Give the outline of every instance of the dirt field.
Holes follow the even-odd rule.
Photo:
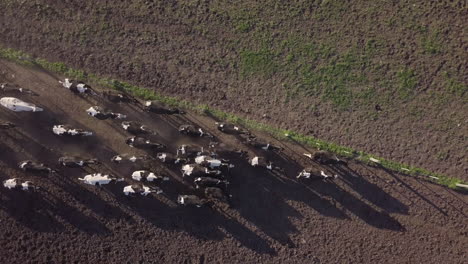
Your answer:
[[[326,0],[322,1],[228,1],[149,1],[139,0],[112,2],[104,1],[65,2],[53,0],[25,1],[12,0],[0,2],[0,43],[6,47],[17,48],[48,60],[64,62],[76,68],[131,82],[169,95],[204,104],[283,128],[290,129],[400,162],[468,180],[467,134],[468,124],[466,39],[467,17],[465,1],[400,1],[383,2]]]
[[[118,153],[141,153],[123,143],[127,135],[116,121],[100,121],[87,115],[84,110],[95,104],[104,105],[115,111],[128,114],[130,120],[140,121],[158,132],[157,140],[167,145],[172,153],[180,143],[192,142],[206,146],[207,139],[195,140],[178,134],[176,126],[188,122],[198,124],[212,133],[228,148],[240,148],[253,152],[234,137],[221,134],[214,127],[214,120],[190,113],[184,116],[163,117],[142,112],[138,108],[110,103],[98,98],[77,96],[60,86],[57,81],[60,77],[41,71],[25,68],[9,62],[0,61],[0,82],[10,82],[36,91],[39,97],[21,97],[46,109],[39,113],[13,113],[1,107],[0,118],[18,124],[18,128],[0,131],[0,180],[16,177],[33,181],[41,188],[34,194],[0,188],[0,238],[2,263],[85,263],[89,262],[154,263],[464,263],[467,257],[468,229],[468,201],[467,196],[422,180],[401,176],[385,170],[353,163],[346,167],[320,167],[299,155],[308,150],[298,145],[275,142],[286,149],[280,154],[266,154],[285,170],[285,174],[271,174],[251,167],[242,159],[234,159],[235,166],[229,190],[232,195],[232,209],[219,205],[212,208],[187,208],[178,206],[175,201],[179,193],[196,193],[195,189],[181,177],[177,168],[169,168],[157,162],[151,164],[152,169],[170,175],[170,181],[161,185],[164,195],[128,198],[122,194],[123,182],[111,184],[101,189],[84,185],[76,179],[87,173],[80,169],[61,169],[58,175],[36,175],[20,171],[17,167],[18,161],[32,159],[57,167],[57,158],[67,153],[99,158],[103,163],[97,170],[112,173],[131,182],[129,172],[139,168],[112,164],[109,158]],[[97,136],[84,140],[71,140],[55,136],[51,131],[51,126],[58,123],[67,123],[92,130]],[[340,176],[336,180],[328,182],[305,182],[296,180],[295,175],[307,164]]]

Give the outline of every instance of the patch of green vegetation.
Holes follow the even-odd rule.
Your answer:
[[[270,76],[277,71],[278,66],[276,63],[276,59],[274,54],[270,50],[266,49],[263,49],[258,51],[248,50],[244,50],[240,52],[241,66],[241,74],[244,76],[250,76],[259,74],[265,77],[269,77]]]
[[[398,70],[397,77],[399,81],[398,91],[397,89],[398,94],[401,99],[406,100],[410,99],[415,93],[415,89],[419,81],[416,74],[415,74],[414,70],[410,69],[403,69],[399,71]]]
[[[54,63],[41,59],[32,58],[26,54],[12,49],[4,49],[0,47],[0,58],[7,59],[28,66],[38,66],[53,72],[73,77],[83,77],[83,80],[89,81],[114,89],[127,92],[137,97],[147,100],[157,100],[167,105],[185,108],[209,115],[219,119],[238,124],[244,126],[249,129],[266,132],[281,140],[289,140],[316,148],[334,153],[340,156],[354,159],[369,164],[377,165],[370,158],[379,160],[378,166],[407,175],[424,176],[428,179],[450,188],[457,189],[457,184],[463,184],[462,180],[438,174],[422,169],[386,160],[372,155],[330,142],[323,141],[310,136],[306,136],[293,131],[280,129],[264,124],[215,109],[205,105],[198,105],[172,97],[162,95],[152,90],[143,88],[124,82],[112,79],[108,79],[97,76],[93,74],[87,74],[80,70],[76,70],[69,67],[62,63]]]
[[[453,94],[458,95],[456,96],[462,97],[466,94],[468,94],[467,92],[468,90],[468,85],[458,81],[451,77],[448,72],[443,72],[442,74],[446,81],[446,90]]]
[[[249,32],[252,26],[250,22],[248,21],[239,21],[239,22],[236,27],[236,29],[238,32],[245,33]]]
[[[441,45],[439,36],[438,32],[435,32],[431,34],[426,34],[422,37],[421,42],[421,46],[423,50],[423,52],[427,54],[432,54],[430,55],[441,53],[442,49],[442,45]]]

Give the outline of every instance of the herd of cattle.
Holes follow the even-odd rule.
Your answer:
[[[284,171],[263,156],[251,155],[242,150],[220,150],[214,136],[200,128],[190,124],[184,124],[179,127],[179,133],[192,137],[204,137],[212,140],[206,148],[194,145],[186,144],[178,146],[176,154],[167,152],[164,144],[151,140],[149,136],[158,134],[145,125],[135,121],[123,121],[120,126],[131,135],[124,140],[128,146],[146,151],[147,155],[120,154],[112,157],[111,162],[118,164],[127,162],[137,164],[156,161],[162,162],[173,169],[179,167],[184,179],[189,179],[197,190],[201,190],[202,195],[196,195],[182,194],[178,196],[177,202],[182,205],[191,205],[199,207],[215,200],[229,203],[228,189],[230,170],[235,167],[229,160],[222,158],[223,154],[235,155],[246,159],[251,166],[279,172]],[[163,191],[158,187],[160,183],[169,179],[145,168],[133,172],[131,176],[134,183],[123,187],[123,193],[128,196],[134,196],[139,195],[146,196],[151,193],[159,194]],[[97,92],[84,82],[65,79],[61,84],[75,94],[88,94],[94,96],[101,96],[112,103],[140,103],[137,99],[127,94],[114,91]],[[237,136],[245,144],[260,151],[271,151],[280,152],[282,148],[260,140],[244,129],[230,123],[216,123],[217,129],[221,132]],[[40,112],[44,110],[35,105],[10,96],[0,98],[0,105],[12,111],[19,112]],[[93,136],[93,132],[82,129],[65,124],[58,124],[53,126],[51,130],[55,135],[66,137],[86,137]],[[82,183],[96,186],[102,186],[112,182],[125,181],[125,179],[99,172],[86,175],[79,179]],[[64,156],[59,158],[58,163],[62,167],[77,168],[101,164],[97,159],[87,159],[75,156]],[[116,120],[128,118],[125,114],[112,112],[99,106],[92,106],[85,112],[98,120],[112,119]],[[19,168],[29,173],[39,173],[53,174],[59,172],[43,164],[28,159],[19,163]],[[148,101],[143,106],[146,111],[162,115],[184,114],[182,110],[169,108],[155,101]],[[3,181],[4,188],[19,190],[34,190],[38,188],[31,182],[16,178]],[[332,179],[336,177],[311,167],[305,169],[298,174],[296,178],[309,179]],[[313,154],[304,154],[320,164],[346,163],[328,153],[319,151]],[[25,95],[38,96],[34,91],[7,84],[0,84],[0,93],[11,95],[15,93]],[[17,125],[0,120],[0,130],[14,129]]]

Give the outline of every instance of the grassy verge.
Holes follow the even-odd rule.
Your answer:
[[[328,142],[309,136],[302,135],[296,132],[277,128],[251,120],[247,119],[212,108],[206,105],[199,105],[173,97],[165,96],[158,93],[153,90],[143,88],[121,81],[101,77],[71,68],[60,62],[50,62],[43,59],[34,58],[20,51],[9,49],[0,48],[0,58],[7,59],[26,66],[38,66],[52,72],[73,78],[80,79],[95,83],[109,88],[127,92],[135,96],[145,100],[156,100],[168,105],[176,107],[180,107],[208,114],[222,120],[239,124],[249,129],[266,132],[281,140],[290,140],[316,148],[334,153],[340,156],[351,158],[369,164],[381,166],[387,169],[407,175],[425,177],[429,180],[454,189],[458,189],[457,184],[464,184],[462,180],[452,177],[431,172],[427,170],[391,161],[347,147]]]

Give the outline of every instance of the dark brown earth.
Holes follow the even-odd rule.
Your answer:
[[[468,14],[465,1],[409,1],[405,0],[381,2],[324,0],[320,1],[191,1],[58,1],[54,0],[24,1],[9,0],[0,2],[0,45],[15,48],[49,60],[64,62],[76,68],[141,85],[165,94],[208,105],[283,128],[290,129],[396,161],[467,180],[468,171],[467,142],[468,135],[467,48],[466,33]],[[309,76],[320,76],[325,71],[325,78],[315,80]],[[344,60],[351,68],[338,68]],[[408,72],[407,80],[400,76],[400,72]],[[310,52],[307,48],[310,43],[315,48]],[[374,110],[377,103],[383,111]],[[352,58],[363,58],[355,63]],[[331,92],[331,99],[324,96]],[[326,86],[326,82],[337,85]]]
[[[56,159],[63,154],[78,154],[103,160],[103,166],[93,168],[105,172],[111,172],[129,182],[129,172],[140,167],[127,167],[110,163],[110,158],[117,153],[142,153],[125,145],[123,139],[127,136],[116,121],[99,121],[88,116],[84,110],[98,102],[118,112],[127,113],[130,119],[140,121],[159,133],[156,140],[168,145],[172,153],[178,144],[190,142],[206,146],[208,140],[195,140],[177,134],[177,124],[192,122],[205,128],[219,138],[226,148],[241,148],[253,152],[234,137],[221,134],[214,128],[214,120],[190,113],[183,117],[162,117],[142,112],[133,106],[111,104],[98,98],[76,96],[58,84],[58,76],[0,60],[0,82],[10,82],[35,91],[39,96],[21,98],[43,107],[46,111],[38,113],[13,113],[1,107],[0,119],[16,123],[18,128],[0,131],[0,180],[15,177],[32,181],[40,187],[34,194],[0,188],[0,260],[4,263],[226,263],[464,263],[467,257],[468,229],[468,201],[467,196],[417,178],[406,177],[381,169],[351,162],[348,167],[322,167],[303,158],[302,152],[314,152],[299,145],[272,141],[285,148],[281,154],[266,154],[285,170],[286,174],[272,174],[252,168],[241,159],[234,159],[235,166],[231,179],[232,209],[219,204],[212,208],[183,208],[174,203],[178,193],[196,193],[189,183],[183,181],[177,169],[170,169],[157,162],[151,164],[152,169],[164,172],[171,176],[171,180],[161,186],[165,193],[157,196],[127,198],[122,194],[123,183],[110,184],[101,189],[84,185],[76,179],[87,172],[76,169],[61,169],[58,175],[36,175],[20,171],[17,167],[18,161],[32,159],[56,167]],[[71,140],[55,136],[51,131],[51,126],[57,123],[67,123],[92,130],[97,136],[84,140]],[[298,182],[295,177],[302,167],[309,165],[340,176],[332,182]]]

